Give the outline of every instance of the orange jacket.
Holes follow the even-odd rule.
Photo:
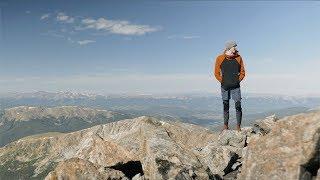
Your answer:
[[[222,81],[222,76],[220,68],[220,66],[224,59],[227,58],[228,60],[228,56],[224,53],[222,54],[218,56],[217,56],[214,67],[214,74],[217,80],[220,82]],[[239,64],[240,65],[240,69],[239,80],[242,81],[245,76],[245,70],[243,61],[241,56],[238,54],[235,58]]]

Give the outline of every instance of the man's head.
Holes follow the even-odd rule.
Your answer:
[[[225,44],[225,50],[226,54],[230,56],[234,55],[239,51],[236,49],[237,43],[234,41],[227,41]]]

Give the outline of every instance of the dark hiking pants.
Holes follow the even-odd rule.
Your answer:
[[[223,103],[224,122],[225,125],[228,125],[229,117],[229,101],[231,96],[235,103],[236,114],[237,124],[237,125],[241,126],[242,116],[241,99],[241,92],[240,87],[228,90],[225,90],[222,86],[221,88],[221,92]]]

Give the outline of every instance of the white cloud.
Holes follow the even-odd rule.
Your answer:
[[[44,20],[49,18],[50,17],[50,13],[46,13],[48,14],[43,14],[40,18],[40,20]]]
[[[131,35],[143,35],[147,33],[152,32],[158,31],[162,28],[158,27],[152,27],[148,25],[145,25],[133,24],[128,21],[120,20],[111,20],[103,18],[95,19],[97,20],[90,18],[86,18],[81,21],[83,26],[77,29],[80,30],[88,29],[101,30],[106,31],[114,34]]]
[[[87,45],[87,44],[96,42],[97,41],[89,40],[81,40],[76,42],[80,45]]]
[[[63,23],[70,24],[72,24],[72,28],[77,31],[85,30],[90,29],[95,30],[99,32],[126,35],[143,35],[147,33],[158,31],[162,29],[160,26],[154,26],[139,24],[135,24],[125,20],[112,20],[104,18],[92,19],[94,18],[77,18],[79,21],[75,22],[76,18],[75,17],[70,16],[63,12],[59,12],[57,13],[56,14],[56,21]],[[51,15],[49,14],[44,14],[39,18],[42,20],[48,19]],[[187,39],[196,38],[196,36],[187,36],[183,38]],[[65,33],[67,28],[63,28]]]
[[[200,38],[200,36],[194,35],[171,35],[166,38],[171,39],[193,39]]]
[[[70,37],[67,38],[68,42],[72,43],[76,42]]]
[[[24,12],[27,14],[30,14],[32,12],[28,10]]]
[[[96,21],[94,19],[86,18],[87,19],[83,19],[82,22],[82,23],[87,24],[95,23]]]
[[[79,39],[74,35],[82,33],[83,34],[89,32],[83,30],[95,30],[89,34],[88,33],[86,38],[90,39],[90,36],[94,35],[98,35],[98,36],[111,34],[132,35],[143,35],[147,33],[158,31],[162,28],[159,26],[155,27],[147,25],[135,24],[128,21],[122,20],[111,20],[104,18],[92,19],[94,18],[82,18],[78,16],[72,16],[68,15],[64,12],[58,12],[54,13],[50,13],[44,14],[40,17],[40,20],[45,20],[51,18],[49,17],[54,17],[53,20],[60,22],[59,26],[59,30],[54,30],[54,33],[42,33],[45,35],[51,35],[54,37],[64,37],[68,42],[75,43],[81,45],[85,45],[96,42],[92,40],[72,40],[75,39]],[[132,40],[128,38],[124,40]],[[71,35],[72,39],[69,37]]]
[[[41,35],[50,36],[58,38],[64,38],[65,36],[61,34],[58,34],[60,33],[52,30],[50,30],[44,33],[41,33]]]
[[[191,39],[200,38],[200,36],[183,36],[183,39]]]
[[[62,12],[59,12],[57,15],[56,20],[60,22],[67,23],[73,23],[75,19],[73,17],[69,16]]]

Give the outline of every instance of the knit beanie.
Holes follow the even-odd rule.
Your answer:
[[[225,50],[228,50],[232,48],[232,47],[236,47],[237,45],[237,43],[235,41],[231,40],[232,41],[227,41],[225,44]]]

